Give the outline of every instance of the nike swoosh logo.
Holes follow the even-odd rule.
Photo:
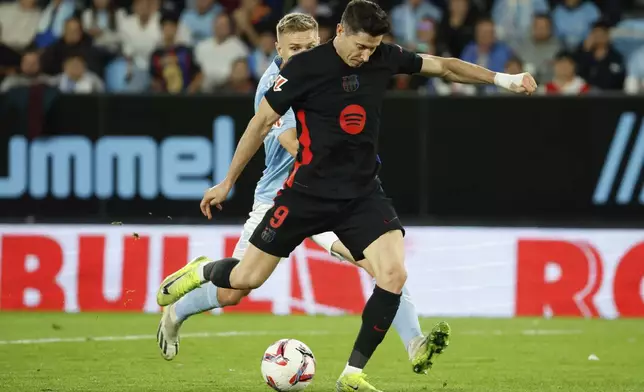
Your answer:
[[[163,294],[168,295],[170,294],[168,290],[169,287],[179,279],[187,274],[189,272],[184,272],[184,273],[180,275],[163,286]]]
[[[388,330],[384,329],[381,329],[376,326],[374,326],[373,329],[378,332],[385,332]]]
[[[387,224],[388,224],[398,219],[397,215],[396,217],[393,218],[389,220],[384,220],[384,223]]]

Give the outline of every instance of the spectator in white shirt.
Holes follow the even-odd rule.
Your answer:
[[[205,77],[203,87],[204,91],[212,91],[227,81],[228,78],[231,73],[233,63],[240,58],[244,58],[248,56],[248,49],[238,37],[232,34],[232,29],[230,17],[226,13],[221,13],[215,18],[214,31],[214,37],[203,41],[197,45],[195,52],[197,62],[200,66]]]
[[[149,66],[149,60],[151,55],[158,46],[162,44],[163,40],[160,22],[161,15],[158,9],[158,2],[151,0],[135,0],[133,7],[134,12],[132,15],[125,17],[120,27],[120,31],[123,48],[123,53],[128,60],[130,60],[130,65],[140,69],[147,73]],[[190,44],[190,33],[187,29],[180,26],[177,36],[177,41],[181,43]]]
[[[121,23],[126,16],[124,10],[116,8],[112,0],[93,0],[91,6],[82,13],[82,22],[83,28],[89,35],[93,37],[93,42],[95,46],[105,49],[110,52],[115,53],[120,49],[120,42],[119,27]]]
[[[36,34],[41,14],[40,10],[37,8],[35,0],[18,0],[11,3],[0,4],[0,26],[2,29],[2,42],[11,48],[17,51],[22,51],[31,43]]]
[[[62,73],[55,79],[55,83],[62,92],[69,93],[99,93],[104,91],[104,85],[100,78],[95,74],[87,69],[84,59],[80,56],[70,56],[65,60]]]

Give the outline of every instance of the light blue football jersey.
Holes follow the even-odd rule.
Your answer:
[[[272,204],[274,198],[285,182],[294,163],[294,159],[281,145],[278,139],[279,135],[291,128],[296,128],[296,118],[291,108],[282,117],[272,128],[264,140],[265,158],[265,169],[261,178],[256,186],[255,195],[255,201],[258,202]],[[262,76],[258,84],[254,102],[255,112],[257,112],[259,105],[267,90],[272,87],[275,80],[280,72],[281,59],[277,56]]]

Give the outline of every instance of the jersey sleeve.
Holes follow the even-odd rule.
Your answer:
[[[413,74],[421,72],[422,62],[422,58],[416,53],[407,50],[396,44],[383,44],[383,50],[385,58],[392,68],[394,74]]]
[[[302,55],[296,55],[287,63],[276,78],[274,83],[267,91],[264,96],[267,101],[274,111],[282,116],[284,116],[294,102],[304,95],[308,88],[306,73],[306,65],[302,59]]]
[[[292,128],[296,128],[296,121],[294,113],[292,109],[293,108],[289,108],[287,112],[276,122],[271,130],[271,135],[277,138],[283,133],[287,130]]]

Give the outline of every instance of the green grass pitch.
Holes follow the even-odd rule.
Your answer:
[[[93,391],[114,392],[169,391],[173,392],[230,391],[272,391],[261,381],[260,360],[266,347],[277,339],[286,337],[300,339],[309,345],[317,358],[318,370],[309,392],[333,391],[335,381],[344,366],[360,324],[359,317],[325,317],[248,315],[196,316],[184,324],[180,353],[172,362],[165,362],[160,355],[154,338],[159,315],[90,313],[78,314],[0,312],[0,391],[31,392]],[[375,386],[387,392],[438,391],[443,392],[470,391],[511,392],[530,391],[603,392],[644,392],[644,320],[524,319],[470,319],[448,319],[452,327],[451,345],[428,376],[414,375],[400,340],[392,329],[365,371]],[[422,319],[422,326],[427,331],[437,319]],[[591,354],[596,355],[600,360],[588,360]]]

